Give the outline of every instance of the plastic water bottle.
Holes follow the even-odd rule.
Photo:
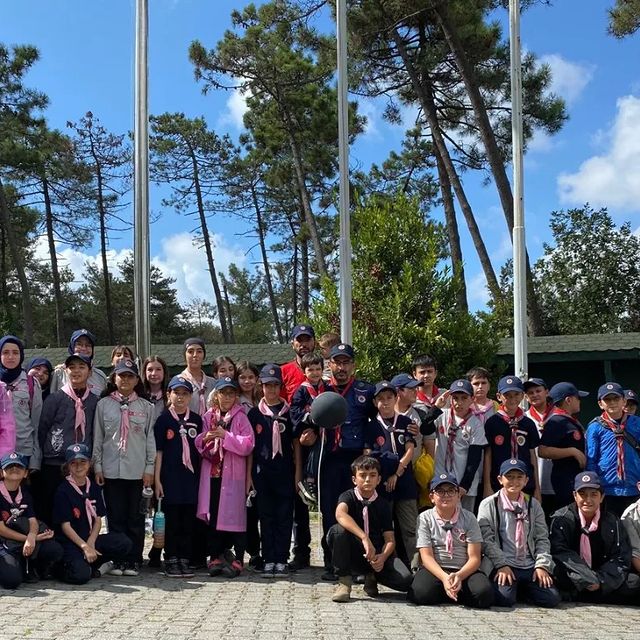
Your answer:
[[[162,500],[160,499],[157,506],[153,521],[153,547],[162,549],[164,548],[165,528],[165,516],[161,509],[161,504]]]
[[[151,507],[153,496],[153,489],[150,487],[143,487],[142,494],[140,504],[140,513],[146,516],[148,513]]]

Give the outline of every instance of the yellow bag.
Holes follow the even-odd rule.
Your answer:
[[[414,476],[418,485],[419,492],[418,503],[419,508],[428,506],[432,506],[429,497],[429,487],[434,474],[435,467],[435,463],[433,458],[423,450],[423,451],[413,464]]]

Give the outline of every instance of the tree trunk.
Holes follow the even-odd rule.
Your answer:
[[[6,255],[6,235],[4,230],[4,226],[0,223],[0,301],[4,309],[8,311],[8,300],[7,283],[8,273]]]
[[[443,204],[451,256],[452,268],[454,275],[460,279],[460,285],[457,296],[457,304],[459,311],[468,312],[467,294],[465,278],[463,258],[451,185],[447,172],[437,147],[434,144],[434,154],[436,159],[439,182]]]
[[[33,315],[29,283],[22,260],[14,231],[11,222],[11,215],[1,179],[0,182],[0,224],[3,228],[14,267],[15,267],[21,290],[23,318],[23,337],[26,348],[33,346]]]
[[[302,314],[307,319],[309,318],[310,300],[309,277],[309,240],[305,237],[301,245],[301,280]]]
[[[227,326],[226,315],[215,267],[204,207],[200,182],[198,165],[194,151],[190,148],[190,153],[193,167],[194,185],[196,193],[198,211],[199,217],[211,280],[214,291],[224,343],[229,344],[232,340]]]
[[[410,79],[422,106],[430,128],[433,141],[455,193],[466,221],[484,273],[489,290],[496,300],[503,298],[501,290],[471,207],[459,177],[455,168],[440,129],[437,113],[430,84],[425,83],[424,79],[420,79],[407,51],[404,41],[398,31],[394,27],[393,37]]]
[[[446,41],[454,57],[476,117],[477,123],[508,226],[509,234],[513,237],[513,196],[502,158],[473,69],[467,57],[455,27],[450,18],[446,3],[440,3],[435,6],[435,11],[442,29]],[[529,312],[528,317],[529,330],[531,335],[540,335],[543,331],[542,315],[536,295],[529,259],[527,251],[526,259],[527,303]]]
[[[230,341],[231,343],[235,343],[235,339],[231,309],[228,293],[227,281],[221,273],[220,275],[222,280],[223,288],[223,292],[225,303],[228,322]]]
[[[50,255],[56,315],[56,346],[60,347],[63,346],[64,331],[63,320],[63,304],[59,270],[55,244],[53,224],[53,217],[48,182],[46,177],[42,177],[42,185],[45,208],[45,218],[48,246]]]
[[[279,343],[284,343],[283,335],[274,293],[273,286],[267,252],[265,242],[265,232],[262,219],[262,215],[255,188],[255,184],[252,183],[251,188],[253,202],[256,214],[257,229],[266,282],[271,311],[276,331],[277,337]]]
[[[292,319],[291,328],[298,324],[298,285],[299,259],[299,240],[296,225],[290,216],[287,216],[291,231],[291,235],[293,247],[292,266]]]

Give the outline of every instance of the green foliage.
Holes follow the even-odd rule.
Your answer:
[[[616,0],[614,7],[609,10],[609,32],[617,38],[622,38],[626,36],[634,34],[640,26],[640,0]]]
[[[353,332],[359,375],[375,381],[409,369],[412,358],[421,353],[430,353],[440,361],[440,376],[444,382],[452,380],[474,364],[491,365],[497,345],[489,317],[480,318],[455,311],[456,290],[459,285],[443,265],[443,229],[424,217],[416,201],[399,196],[393,199],[373,198],[354,212],[353,255]],[[339,298],[334,285],[325,280],[322,301],[314,305],[312,320],[318,331],[337,330],[339,326]]]

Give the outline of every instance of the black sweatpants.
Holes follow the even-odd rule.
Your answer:
[[[22,583],[26,569],[28,563],[41,573],[45,573],[51,567],[63,558],[63,548],[55,539],[37,542],[34,552],[28,559],[22,555],[22,544],[14,541],[9,542],[10,550],[0,543],[0,586],[9,589],[15,589]]]
[[[128,554],[123,560],[125,562],[142,563],[145,531],[145,515],[140,512],[141,497],[143,486],[143,480],[105,479],[104,492],[108,522],[109,533],[124,533],[131,541],[131,548]]]
[[[36,511],[39,519],[46,523],[47,525],[52,526],[52,516],[54,497],[58,487],[64,479],[61,465],[53,464],[48,464],[46,461],[42,464],[40,472],[34,475],[34,482],[37,486],[36,505]]]
[[[261,545],[259,527],[259,520],[257,502],[257,497],[252,498],[252,505],[247,508],[247,513],[246,550],[250,557],[260,556],[261,550]]]
[[[436,605],[455,602],[447,596],[442,581],[422,566],[415,575],[407,596],[410,601],[419,605]],[[486,575],[478,571],[474,573],[464,580],[458,595],[458,603],[477,608],[489,608],[494,602],[494,592],[493,587]],[[444,570],[450,572],[454,570]]]
[[[260,523],[262,555],[265,563],[273,563],[286,564],[288,560],[293,526],[294,500],[294,474],[270,474],[266,476],[264,472],[257,475],[254,482],[258,495],[258,508]]]
[[[163,509],[165,516],[165,558],[170,559],[175,558],[188,560],[192,557],[193,541],[193,537],[196,519],[196,504],[183,504],[175,505],[163,504]]]
[[[208,544],[210,557],[213,560],[219,557],[228,549],[233,549],[236,557],[243,564],[246,547],[246,531],[238,532],[222,530],[217,529],[217,522],[221,488],[221,478],[217,478],[211,478],[210,491],[210,514]]]

